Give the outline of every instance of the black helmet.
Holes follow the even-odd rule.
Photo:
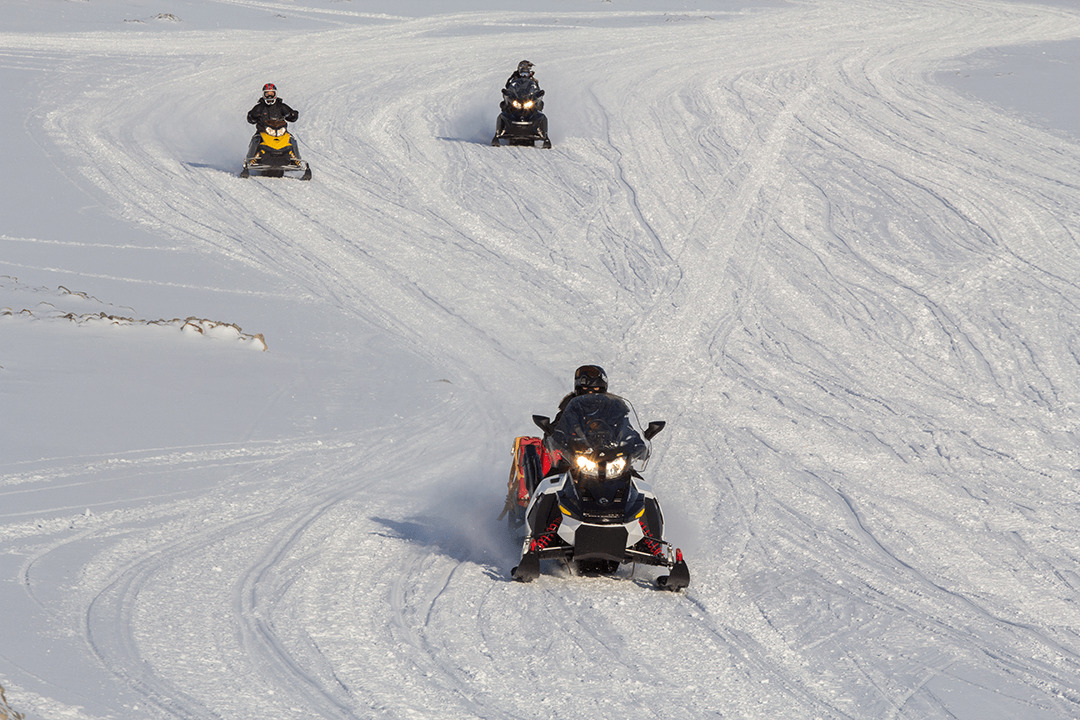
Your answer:
[[[607,377],[605,371],[600,367],[596,365],[585,365],[578,368],[575,372],[575,380],[574,387],[576,392],[606,392],[608,387]]]
[[[533,63],[526,60],[522,60],[518,65],[517,70],[517,74],[521,76],[528,76],[532,74]]]

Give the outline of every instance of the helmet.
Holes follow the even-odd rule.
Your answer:
[[[272,83],[268,83],[263,86],[263,99],[270,99],[276,97],[276,86]]]
[[[518,65],[517,70],[517,74],[521,76],[527,76],[532,74],[533,63],[526,60],[522,60]]]
[[[606,392],[608,387],[607,377],[605,371],[600,367],[596,365],[585,365],[578,368],[575,372],[575,380],[574,387],[576,392]]]

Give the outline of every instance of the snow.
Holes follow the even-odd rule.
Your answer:
[[[1080,716],[1080,330],[1080,128],[1075,100],[1080,11],[1071,1],[961,0],[559,0],[544,4],[487,0],[7,0],[0,37],[7,175],[0,200],[0,718],[148,718],[1074,718]],[[578,364],[598,362],[644,420],[666,419],[647,472],[668,516],[668,539],[685,550],[693,581],[681,595],[652,590],[655,570],[625,568],[616,579],[573,577],[554,565],[527,586],[508,579],[519,549],[499,522],[513,436],[532,433],[531,414],[551,414]],[[311,182],[236,177],[250,131],[242,118],[267,80],[302,114],[295,128],[315,175]],[[500,86],[520,58],[535,62],[555,143],[552,150],[489,147]]]

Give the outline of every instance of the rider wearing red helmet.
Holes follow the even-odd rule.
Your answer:
[[[270,120],[283,120],[287,122],[295,122],[298,118],[298,112],[287,105],[284,101],[277,97],[276,86],[272,83],[268,83],[263,86],[263,96],[247,114],[247,121],[257,127],[265,127]]]

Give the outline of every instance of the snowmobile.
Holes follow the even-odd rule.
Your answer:
[[[533,146],[536,141],[542,141],[542,147],[549,150],[552,146],[547,129],[547,117],[542,113],[544,93],[533,80],[512,83],[502,90],[503,100],[500,106],[501,112],[497,119],[495,134],[491,142],[492,146],[499,147],[503,138],[512,146]]]
[[[302,160],[294,137],[288,130],[286,120],[272,119],[264,126],[260,127],[256,136],[252,138],[240,177],[246,178],[253,174],[270,177],[283,177],[287,173],[291,175],[299,172],[301,180],[310,180],[312,175],[310,167],[306,161]]]
[[[664,518],[657,498],[638,470],[649,457],[649,441],[664,428],[664,421],[650,422],[644,433],[638,433],[629,404],[618,396],[605,393],[590,393],[573,397],[554,422],[543,416],[533,416],[534,423],[544,431],[544,438],[518,438],[515,442],[515,456],[504,514],[510,516],[511,528],[518,522],[526,527],[521,559],[511,572],[512,578],[527,583],[539,577],[542,559],[560,559],[582,574],[613,575],[622,564],[637,563],[667,568],[669,573],[656,579],[658,587],[676,592],[689,585],[689,572],[681,551],[663,540]]]

